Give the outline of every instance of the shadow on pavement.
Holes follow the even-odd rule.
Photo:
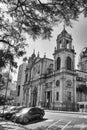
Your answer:
[[[46,118],[41,119],[33,120],[26,124],[22,124],[24,125],[27,125],[37,123],[42,122],[49,119]]]
[[[46,118],[42,118],[44,119],[39,119],[33,120],[26,124],[22,124],[22,125],[19,123],[10,122],[4,119],[0,119],[1,125],[0,126],[0,130],[10,130],[8,129],[12,130],[16,129],[15,130],[17,129],[15,128],[23,130],[24,127],[24,130],[30,130],[25,127],[25,125],[33,124],[45,121],[45,120],[49,120]],[[39,129],[44,130],[44,126],[43,128],[39,128],[36,130],[41,130]],[[29,129],[31,130],[33,129]],[[20,128],[17,128],[18,127]]]

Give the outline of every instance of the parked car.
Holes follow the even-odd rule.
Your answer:
[[[15,108],[10,110],[10,111],[5,112],[4,116],[6,120],[7,119],[11,119],[12,115],[18,112],[24,108],[26,107],[23,106],[19,106],[15,107]]]
[[[37,107],[31,107],[29,108],[25,108],[20,111],[12,116],[11,120],[18,123],[22,123],[26,124],[27,123],[33,119],[38,119],[36,118],[42,119],[45,114],[45,113],[44,109]]]
[[[4,109],[3,108],[3,106],[0,106],[0,110]]]
[[[2,108],[6,109],[9,107],[6,105],[2,105],[4,106],[0,106],[0,112],[4,109]]]
[[[15,109],[17,107],[15,106],[6,106],[8,107],[4,107],[4,111],[3,108],[0,112],[0,117],[4,117],[5,114],[10,111]]]

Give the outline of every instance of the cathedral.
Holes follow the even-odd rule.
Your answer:
[[[56,46],[54,51],[53,54],[54,59],[48,59],[45,54],[43,58],[40,58],[39,53],[36,57],[35,52],[34,52],[28,60],[28,64],[25,71],[25,79],[23,87],[23,104],[27,105],[28,106],[40,106],[47,109],[59,110],[61,111],[62,110],[66,111],[66,110],[70,111],[74,110],[78,111],[79,107],[84,108],[84,106],[86,111],[87,107],[87,104],[86,106],[87,98],[87,48],[84,48],[81,53],[80,56],[78,65],[78,69],[79,70],[75,69],[75,57],[76,53],[73,45],[72,44],[72,36],[67,32],[65,28],[64,28],[61,33],[57,36],[56,42]]]

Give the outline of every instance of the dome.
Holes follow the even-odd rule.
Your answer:
[[[87,53],[87,47],[83,48],[82,52],[85,53]]]
[[[86,57],[87,57],[87,47],[83,48],[83,49],[81,53],[81,58]]]

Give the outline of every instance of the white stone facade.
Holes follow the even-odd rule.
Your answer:
[[[25,73],[25,80],[23,90],[23,101],[25,105],[30,106],[41,106],[49,109],[66,110],[72,110],[77,109],[77,102],[80,101],[87,101],[87,93],[85,93],[83,88],[87,87],[86,86],[87,76],[87,72],[84,72],[81,68],[81,64],[79,64],[80,68],[80,70],[76,70],[75,67],[75,56],[76,54],[73,46],[72,45],[72,38],[70,34],[69,35],[65,29],[58,35],[57,40],[57,45],[54,51],[54,59],[45,58],[47,57],[45,55],[44,58],[40,58],[39,55],[37,57],[34,52],[29,58],[27,67]],[[86,59],[81,61],[85,61],[85,63],[83,63],[87,65]],[[80,81],[79,78],[82,78]],[[87,70],[86,68],[83,70]],[[86,56],[85,59],[87,58]]]
[[[28,63],[24,63],[19,66],[19,67],[17,80],[16,93],[16,104],[18,105],[22,105],[23,103],[23,87],[25,80],[25,72],[27,64]]]

